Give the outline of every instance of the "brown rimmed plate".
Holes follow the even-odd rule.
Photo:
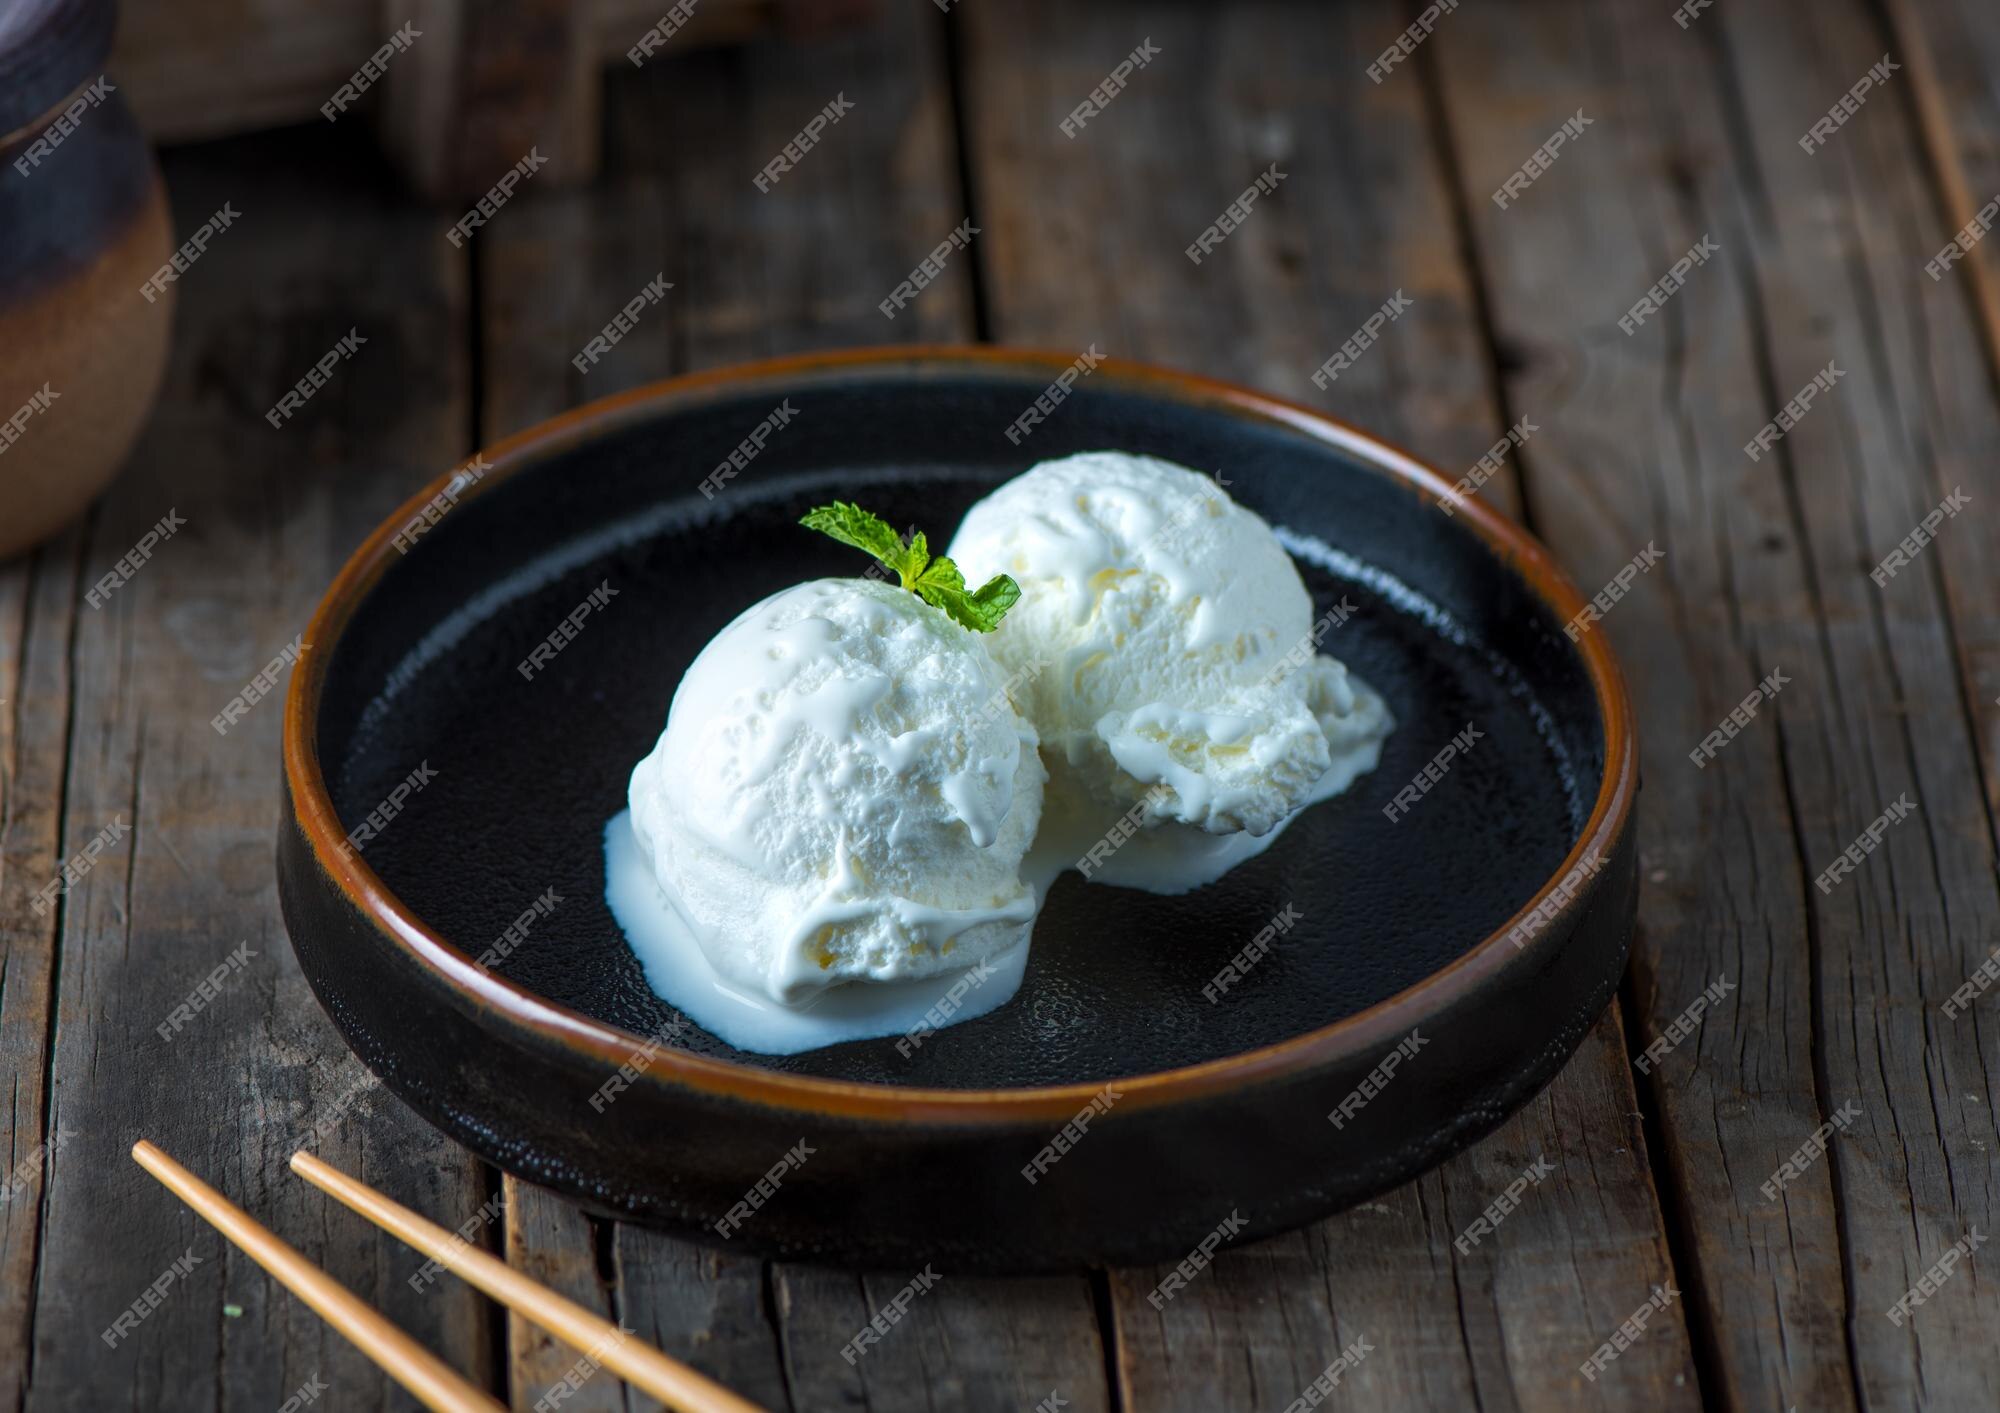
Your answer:
[[[349,1044],[392,1090],[443,1130],[502,1168],[615,1215],[790,1258],[1006,1272],[1177,1258],[1233,1211],[1248,1221],[1238,1240],[1292,1227],[1401,1183],[1488,1132],[1555,1075],[1615,991],[1634,919],[1636,752],[1624,689],[1601,633],[1563,633],[1583,601],[1539,544],[1475,500],[1444,513],[1445,480],[1391,447],[1305,409],[1199,378],[1113,361],[1051,394],[1070,357],[974,347],[817,354],[676,379],[590,405],[492,447],[478,478],[447,476],[420,492],[357,551],[320,604],[287,703],[279,875],[286,922],[306,976]],[[652,994],[603,901],[602,829],[660,728],[680,672],[713,633],[750,602],[799,579],[856,572],[852,552],[794,526],[804,508],[838,494],[945,540],[972,501],[1037,460],[1098,447],[1151,453],[1226,476],[1232,494],[1282,528],[1320,609],[1351,608],[1323,644],[1384,693],[1400,721],[1376,772],[1298,820],[1272,850],[1209,888],[1171,899],[1062,879],[1049,896],[1020,995],[1001,1009],[908,1046],[869,1040],[785,1058],[742,1054],[690,1024]],[[1203,987],[1285,908],[1299,920],[1217,1001]],[[516,670],[579,604],[613,588],[544,671]],[[1393,822],[1384,811],[1455,736],[1464,744]],[[761,450],[730,459],[762,425]]]

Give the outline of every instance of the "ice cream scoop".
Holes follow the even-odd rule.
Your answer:
[[[708,644],[683,676],[656,748],[634,769],[629,790],[632,833],[669,903],[721,980],[749,994],[793,1007],[844,981],[898,982],[962,971],[1025,944],[1038,901],[1019,869],[1040,820],[1044,774],[1033,729],[1009,705],[1003,675],[981,638],[912,593],[869,579],[811,581],[775,594],[740,615]]]
[[[1216,480],[1159,458],[1095,451],[1041,463],[970,509],[948,551],[967,574],[1009,573],[1020,586],[1021,599],[987,641],[1039,737],[1051,778],[1051,808],[1114,818],[1131,811],[1139,829],[1169,831],[1129,851],[1128,869],[1150,857],[1171,875],[1154,883],[1085,867],[1086,875],[1175,891],[1209,880],[1257,850],[1305,804],[1341,790],[1374,765],[1393,723],[1381,698],[1318,649],[1313,604],[1293,563],[1266,521],[1236,503]],[[1191,865],[1174,874],[1176,857]]]

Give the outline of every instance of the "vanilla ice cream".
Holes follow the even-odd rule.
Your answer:
[[[1004,676],[982,639],[902,588],[861,578],[803,583],[755,604],[714,638],[691,665],[674,696],[664,733],[630,778],[631,832],[670,904],[722,981],[791,1007],[840,982],[903,982],[963,970],[1023,947],[1038,901],[1019,868],[1040,821],[1044,775],[1034,730],[1008,703]]]
[[[1270,527],[1207,476],[1156,458],[1098,451],[1042,463],[989,495],[969,511],[948,552],[970,578],[1005,572],[1019,583],[1023,597],[986,641],[1008,678],[1015,701],[1039,733],[1053,801],[1097,813],[1137,810],[1137,824],[1177,838],[1217,866],[1175,886],[1205,881],[1257,850],[1305,804],[1337,792],[1374,766],[1393,721],[1380,697],[1315,648],[1324,633],[1299,574]],[[1257,838],[1192,839],[1187,832]]]

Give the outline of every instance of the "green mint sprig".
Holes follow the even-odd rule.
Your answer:
[[[968,591],[961,572],[949,557],[929,555],[925,534],[915,530],[907,542],[887,522],[851,503],[836,502],[810,511],[799,523],[867,553],[898,575],[902,587],[913,592],[963,626],[977,632],[991,632],[1021,596],[1018,584],[1008,574],[996,575],[975,591]]]

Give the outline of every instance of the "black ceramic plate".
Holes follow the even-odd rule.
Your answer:
[[[1617,676],[1595,634],[1571,645],[1560,627],[1580,602],[1531,541],[1479,507],[1441,514],[1436,479],[1385,447],[1293,408],[1169,373],[1104,366],[1014,446],[1004,434],[1068,360],[971,349],[815,357],[668,383],[586,409],[489,452],[493,469],[401,553],[392,541],[428,492],[362,549],[323,604],[287,715],[287,779],[295,810],[280,842],[285,913],[307,975],[358,1053],[417,1109],[498,1164],[621,1214],[706,1233],[801,1138],[812,1151],[727,1239],[787,1254],[1009,1269],[1179,1255],[1234,1206],[1260,1231],[1288,1226],[1401,1181],[1492,1127],[1558,1069],[1616,986],[1633,911],[1632,744]],[[602,828],[660,729],[681,672],[714,632],[752,602],[799,579],[856,573],[855,553],[795,525],[803,510],[838,495],[945,541],[970,503],[1037,460],[1100,447],[1143,452],[1226,474],[1232,495],[1317,551],[1295,557],[1321,611],[1344,599],[1355,611],[1323,643],[1385,696],[1399,721],[1377,769],[1339,799],[1306,812],[1270,851],[1211,886],[1174,899],[1061,879],[1042,912],[1021,993],[994,1014],[938,1032],[907,1058],[882,1039],[781,1058],[744,1054],[690,1025],[652,993],[603,901]],[[1287,904],[1303,918],[1219,1005],[1202,988]],[[1469,723],[1479,736],[1407,815],[1392,824],[1382,807]],[[617,592],[532,681],[515,669],[597,585]],[[337,844],[422,763],[435,775],[350,859]],[[699,487],[782,400],[794,415],[711,499]],[[1413,1029],[1390,1099],[1327,1117]],[[589,1099],[641,1043],[680,1022],[679,1035],[609,1104]],[[470,964],[549,888],[563,900],[488,972]],[[1086,1135],[1038,1173],[1033,1154],[1109,1084]]]

